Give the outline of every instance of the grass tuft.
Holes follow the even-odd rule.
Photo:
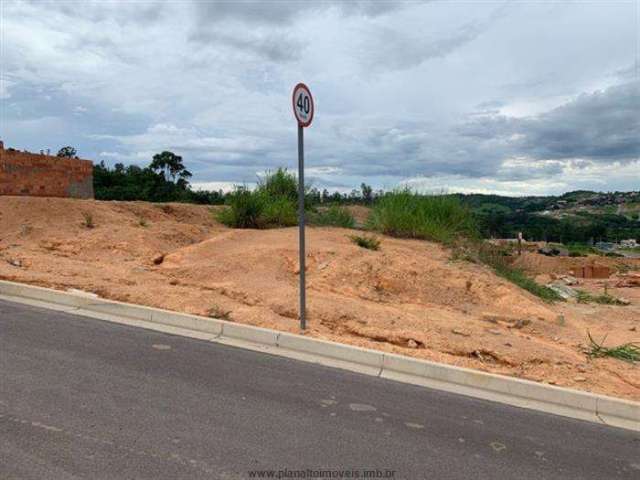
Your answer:
[[[461,237],[478,237],[476,225],[470,210],[461,203],[459,199],[451,195],[422,195],[407,189],[401,189],[386,194],[376,201],[367,223],[367,228],[392,236],[403,238],[413,238],[434,241],[450,245],[457,239]]]
[[[230,316],[232,312],[228,310],[223,309],[218,305],[213,305],[207,312],[208,317],[216,319],[226,320],[227,321],[232,321]]]
[[[577,302],[585,304],[588,303],[594,303],[606,305],[612,305],[625,306],[629,304],[621,300],[606,293],[599,295],[594,295],[582,290],[577,290]]]
[[[353,216],[348,209],[338,206],[331,206],[331,207],[311,213],[309,217],[309,222],[311,225],[324,226],[332,226],[346,228],[354,228],[355,224],[355,221]]]
[[[588,355],[593,358],[610,357],[615,358],[629,362],[636,362],[640,361],[640,343],[632,342],[609,348],[604,346],[605,336],[599,344],[594,340],[589,332],[587,332],[591,344],[590,345]]]
[[[379,250],[381,241],[379,239],[373,236],[367,236],[353,235],[349,237],[353,243],[363,248],[371,250]]]
[[[85,212],[82,212],[83,220],[82,225],[86,228],[91,229],[95,227],[93,216],[91,212]]]
[[[543,285],[538,284],[535,280],[526,275],[522,270],[511,267],[498,266],[493,268],[497,275],[513,283],[534,295],[549,303],[556,301],[564,301],[564,299],[555,291]]]

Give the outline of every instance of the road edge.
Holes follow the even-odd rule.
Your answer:
[[[7,281],[0,280],[0,299],[52,309],[103,320],[250,349],[407,383],[524,408],[636,431],[640,431],[640,403],[616,398],[443,364],[313,338],[300,335],[209,318],[109,300],[77,291],[67,292]]]

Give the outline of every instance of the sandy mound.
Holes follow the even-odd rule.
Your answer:
[[[568,304],[551,306],[499,278],[483,267],[463,262],[451,262],[449,252],[434,243],[383,238],[380,251],[370,251],[355,246],[348,237],[353,231],[334,228],[309,228],[308,233],[308,335],[490,371],[633,398],[640,399],[640,375],[637,368],[616,360],[588,361],[581,349],[587,328],[595,335],[609,334],[608,341],[621,342],[634,340],[631,328],[640,328],[640,296],[630,307],[616,307]],[[297,332],[297,229],[266,230],[230,230],[217,224],[208,206],[0,197],[0,278],[62,288],[80,288],[110,298]],[[95,228],[83,226],[86,213],[91,215]],[[594,282],[584,288],[601,288]]]
[[[552,257],[539,254],[532,252],[523,252],[522,256],[516,260],[515,265],[535,275],[550,274],[566,274],[572,271],[579,271],[581,267],[589,265],[602,266],[608,267],[614,272],[631,268],[640,271],[640,259],[607,257],[595,255],[590,255],[587,257]]]

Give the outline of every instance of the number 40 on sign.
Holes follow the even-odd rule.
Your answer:
[[[293,100],[293,108],[295,116],[298,121],[299,126],[303,127],[307,127],[312,123],[314,112],[314,108],[313,99],[309,89],[304,83],[299,83],[294,89],[292,100]]]

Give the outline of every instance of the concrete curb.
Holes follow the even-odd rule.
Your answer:
[[[77,292],[65,292],[0,280],[0,297],[11,301],[66,311],[89,317],[213,341],[349,370],[393,380],[559,415],[636,431],[640,431],[640,403],[503,376],[356,347],[268,329],[108,300]]]

